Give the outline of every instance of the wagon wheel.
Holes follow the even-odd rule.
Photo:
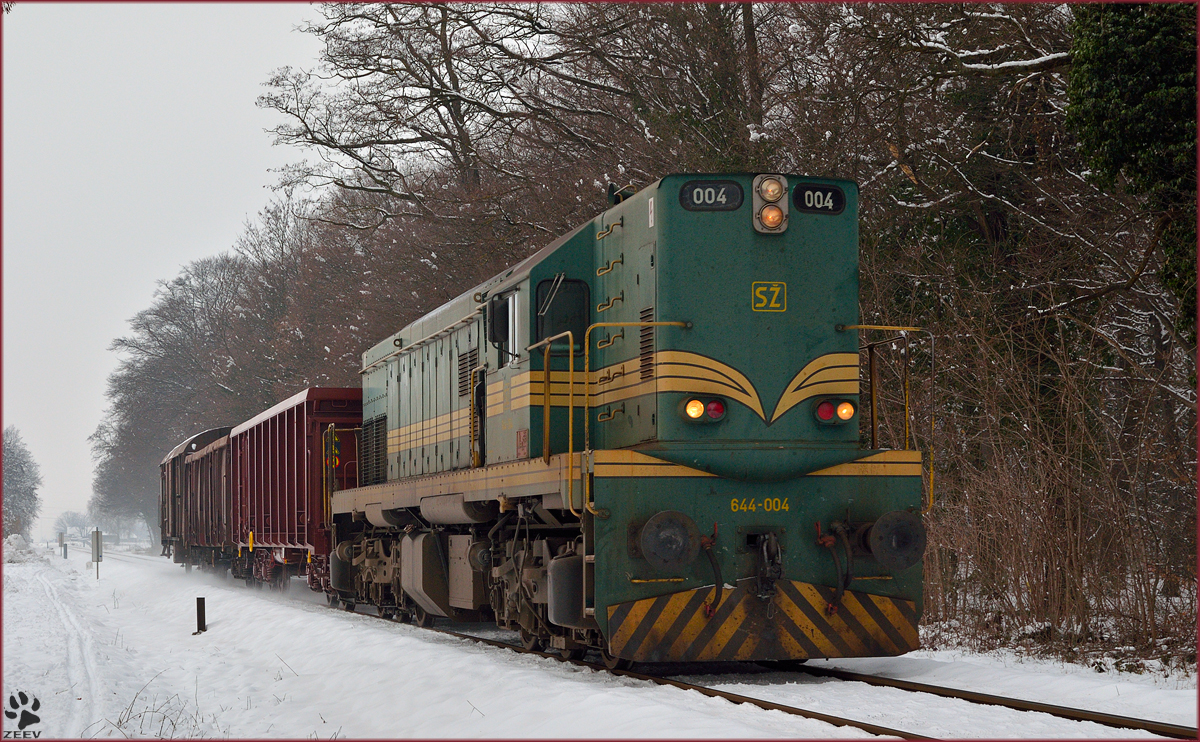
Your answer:
[[[396,614],[396,609],[392,607],[380,607],[378,610],[380,617],[385,619],[390,620],[394,618]]]
[[[600,653],[602,662],[607,669],[614,670],[627,670],[632,666],[633,661],[613,656],[609,652],[607,642],[602,647]]]
[[[433,625],[434,617],[425,610],[419,605],[414,605],[412,611],[413,621],[418,627],[427,628]]]
[[[583,647],[578,647],[571,649],[562,649],[558,650],[558,654],[563,660],[570,661],[576,661],[581,660],[586,656],[587,648]]]
[[[542,651],[544,644],[542,637],[522,629],[519,631],[522,647],[528,651]]]

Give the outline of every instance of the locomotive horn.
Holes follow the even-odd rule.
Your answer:
[[[926,547],[926,532],[919,517],[907,511],[892,511],[883,515],[868,528],[865,539],[866,546],[879,564],[885,569],[892,572],[899,572],[912,566],[920,560]]]

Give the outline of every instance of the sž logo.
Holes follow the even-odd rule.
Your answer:
[[[10,695],[4,711],[5,718],[17,721],[18,730],[5,729],[3,733],[3,739],[35,739],[40,737],[41,731],[26,731],[26,727],[40,723],[40,717],[34,713],[40,709],[40,700],[21,691]]]

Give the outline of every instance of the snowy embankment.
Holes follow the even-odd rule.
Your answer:
[[[295,580],[289,594],[250,591],[238,583],[184,570],[159,557],[107,553],[98,580],[79,550],[65,560],[48,550],[19,555],[6,552],[4,570],[4,694],[24,691],[39,699],[42,736],[417,737],[862,737],[861,732],[605,674],[543,658],[513,654],[369,617],[332,610]],[[1034,696],[1039,700],[1195,725],[1195,691],[1135,676],[1069,674],[1050,665],[1011,667],[975,658],[926,653],[899,659],[847,661],[845,667],[1002,694]],[[803,707],[867,719],[883,704],[906,708],[907,729],[915,731],[924,702],[903,692],[882,702],[877,689],[772,673],[760,676],[730,675],[696,678],[700,682]],[[1017,711],[1001,718],[985,713],[975,727],[962,711],[953,711],[954,736],[1044,736],[1048,732]],[[209,631],[195,636],[195,597],[205,596]]]

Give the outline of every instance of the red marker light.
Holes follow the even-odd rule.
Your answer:
[[[825,400],[821,402],[816,409],[816,416],[822,421],[828,421],[832,420],[835,414],[835,406],[832,401]]]
[[[719,400],[712,400],[708,402],[706,409],[708,416],[713,419],[721,419],[725,413],[725,405]]]

